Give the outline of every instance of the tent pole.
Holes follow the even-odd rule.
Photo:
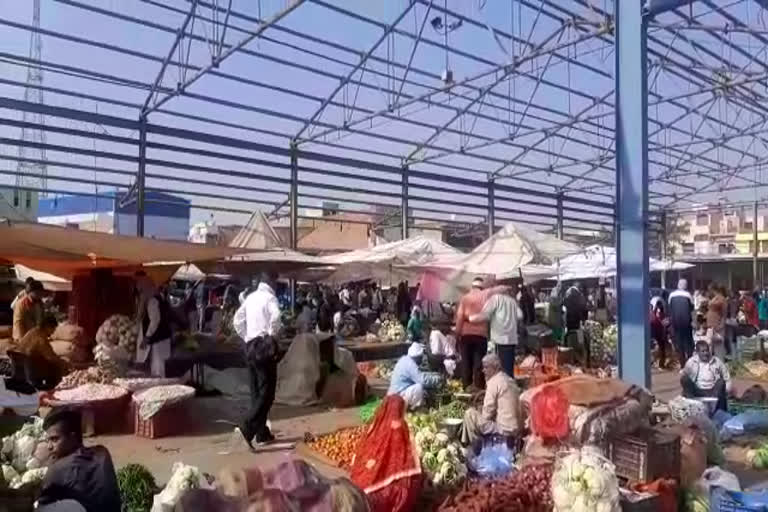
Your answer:
[[[556,235],[561,241],[564,237],[564,230],[563,207],[563,193],[561,192],[557,194],[556,205],[556,216],[557,214],[556,223]]]
[[[616,21],[615,34],[616,129],[617,207],[618,232],[617,245],[618,330],[618,357],[620,378],[630,383],[650,388],[650,345],[648,319],[649,256],[647,231],[648,209],[648,169],[647,68],[646,25],[643,15],[642,3],[635,0],[615,0]]]
[[[758,225],[758,202],[755,200],[753,208],[754,208],[753,213],[753,290],[757,289],[758,285],[758,262],[759,248]]]
[[[666,263],[668,251],[667,224],[667,216],[666,211],[662,211],[661,215],[660,250],[661,253],[660,258],[665,265],[662,269],[661,274],[661,288],[666,290],[666,273],[667,275],[666,267]]]

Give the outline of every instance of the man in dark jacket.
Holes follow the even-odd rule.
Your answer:
[[[78,410],[59,409],[51,411],[44,421],[43,427],[46,433],[51,453],[55,460],[49,467],[43,481],[39,500],[40,510],[45,510],[45,506],[49,505],[76,502],[87,512],[121,512],[121,504],[115,471],[110,454],[106,448],[100,445],[89,447],[83,446],[81,427],[82,419]]]
[[[669,297],[669,317],[673,332],[673,338],[680,362],[681,369],[692,355],[694,350],[692,320],[693,322],[694,301],[687,289],[687,280],[681,279],[678,283],[678,289],[672,292]]]

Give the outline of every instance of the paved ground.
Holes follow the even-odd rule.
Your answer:
[[[242,443],[232,437],[232,425],[223,422],[235,421],[242,413],[245,405],[244,400],[222,397],[196,398],[191,404],[195,414],[190,423],[184,426],[185,435],[154,440],[138,438],[130,434],[95,437],[90,442],[103,444],[109,448],[118,467],[133,462],[144,463],[155,475],[160,483],[168,479],[173,462],[180,461],[197,466],[213,475],[226,466],[239,467],[256,465],[269,468],[292,453],[289,449],[266,451],[255,454],[249,452]],[[276,406],[272,412],[273,429],[281,440],[301,440],[305,432],[321,434],[360,424],[358,409],[330,410],[322,407],[304,408],[292,408]],[[725,450],[729,469],[737,473],[745,486],[768,487],[768,472],[749,471],[743,463],[744,454],[748,447],[732,445]],[[679,376],[677,372],[660,372],[653,375],[653,391],[661,400],[667,400],[679,394]],[[340,475],[340,470],[320,464],[321,471],[330,476]],[[738,380],[734,384],[740,392],[754,382]],[[382,392],[382,382],[374,382],[374,391]]]

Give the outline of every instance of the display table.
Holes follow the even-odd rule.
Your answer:
[[[206,365],[221,371],[228,368],[246,368],[245,353],[230,346],[216,346],[206,345],[195,351],[177,350],[165,363],[165,377],[170,378],[179,378],[191,370],[193,381],[196,385],[205,386],[204,367]],[[336,345],[346,349],[351,352],[356,362],[362,362],[386,359],[396,359],[407,353],[408,343],[397,342],[393,343],[340,342]],[[278,343],[281,357],[288,349],[293,339],[280,339]]]

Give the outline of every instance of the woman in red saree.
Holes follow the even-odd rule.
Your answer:
[[[351,472],[351,480],[366,493],[373,512],[411,512],[421,492],[423,480],[419,458],[411,441],[405,418],[406,403],[399,395],[391,395],[386,397],[378,409],[368,432],[358,446]]]

